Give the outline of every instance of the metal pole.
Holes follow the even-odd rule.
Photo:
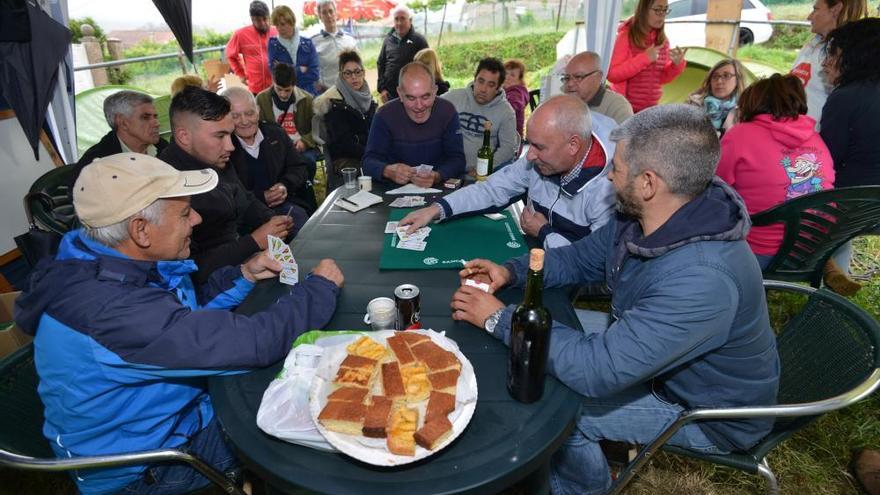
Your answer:
[[[558,32],[560,24],[561,15],[562,9],[562,4],[563,0],[559,0],[559,4],[557,14],[556,24],[555,31]]]

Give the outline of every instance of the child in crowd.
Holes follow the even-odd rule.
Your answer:
[[[526,68],[523,62],[517,59],[511,59],[504,62],[505,74],[505,79],[503,85],[507,100],[514,109],[516,117],[516,128],[521,138],[524,136],[523,132],[525,107],[527,106],[529,99],[529,93],[524,80]]]
[[[425,64],[433,73],[438,90],[437,91],[437,96],[444,94],[450,89],[450,83],[444,80],[443,76],[442,65],[435,50],[430,48],[426,48],[417,52],[414,56],[413,60]]]

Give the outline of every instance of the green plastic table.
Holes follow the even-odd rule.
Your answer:
[[[562,444],[572,430],[580,402],[578,395],[548,375],[543,398],[534,404],[522,404],[512,399],[506,389],[507,347],[481,330],[450,318],[449,301],[459,281],[455,270],[410,271],[406,270],[379,271],[378,264],[390,200],[353,214],[333,205],[333,200],[345,191],[337,189],[298,234],[291,247],[301,270],[309,270],[322,258],[333,257],[344,272],[345,281],[334,317],[326,329],[365,329],[362,320],[367,302],[377,296],[392,296],[393,288],[403,283],[415,283],[421,290],[421,316],[424,327],[446,332],[473,364],[478,384],[478,400],[475,414],[465,431],[447,448],[419,462],[391,468],[371,466],[339,453],[327,453],[277,440],[258,429],[255,417],[264,391],[283,363],[241,375],[210,378],[209,387],[216,414],[242,461],[279,491],[298,494],[302,488],[321,493],[346,494],[402,494],[495,493],[525,479],[527,493],[547,493],[547,473],[550,457]],[[256,312],[275,301],[286,289],[274,280],[258,284],[238,311],[247,314]],[[554,318],[579,329],[579,324],[563,290],[545,291],[545,302]],[[508,304],[522,301],[522,290],[506,289],[498,296]],[[384,189],[374,185],[374,193]]]

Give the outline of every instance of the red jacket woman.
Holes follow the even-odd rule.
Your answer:
[[[667,0],[640,0],[634,15],[620,26],[607,78],[612,84],[612,89],[625,96],[632,106],[634,113],[659,103],[662,92],[661,86],[675,79],[684,71],[686,64],[684,57],[686,49],[677,48],[670,50],[663,28],[669,10]]]

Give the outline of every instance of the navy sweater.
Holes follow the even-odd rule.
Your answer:
[[[463,149],[463,140],[459,128],[459,117],[453,105],[449,102],[438,98],[435,102],[430,117],[425,123],[417,124],[407,116],[402,102],[398,99],[393,100],[382,106],[376,113],[372,123],[363,160],[364,173],[371,176],[376,180],[383,180],[383,170],[388,164],[403,163],[412,166],[423,164],[432,165],[444,180],[451,177],[457,177],[465,173],[466,162]]]

